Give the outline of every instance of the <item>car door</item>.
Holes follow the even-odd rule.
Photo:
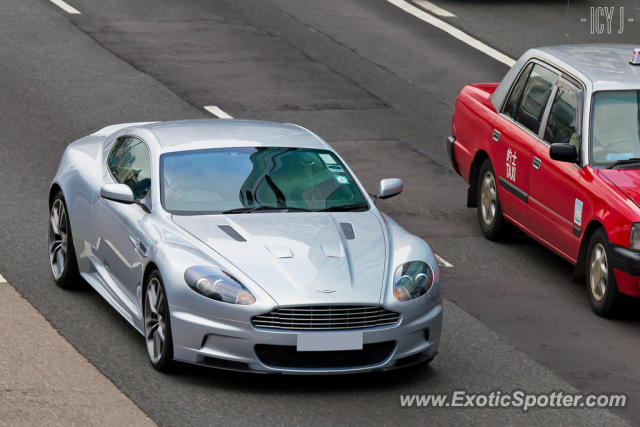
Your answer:
[[[580,218],[576,216],[576,212],[582,212],[582,201],[576,199],[576,187],[581,175],[579,160],[575,163],[560,162],[551,159],[549,153],[550,145],[557,143],[569,143],[576,146],[580,158],[580,126],[582,110],[582,91],[578,83],[567,77],[563,77],[558,81],[548,105],[545,121],[540,132],[541,139],[535,145],[530,176],[530,210],[531,228],[534,233],[568,258],[573,260],[577,257],[580,241]]]
[[[131,308],[130,303],[134,304],[138,297],[137,293],[141,283],[145,259],[148,251],[148,241],[143,231],[143,224],[148,215],[146,206],[150,206],[151,168],[150,152],[145,142],[136,137],[127,136],[117,139],[107,158],[104,183],[115,182],[128,185],[132,190],[137,203],[125,204],[101,198],[97,201],[94,217],[100,232],[97,253],[109,276],[124,293],[129,301],[123,301]]]
[[[499,185],[499,195],[504,214],[525,228],[530,226],[528,203],[531,165],[533,156],[532,151],[538,142],[538,136],[547,103],[557,79],[558,75],[537,62],[533,61],[526,65],[511,90],[501,114],[501,130],[494,130],[493,140],[500,146],[498,162],[495,166]]]

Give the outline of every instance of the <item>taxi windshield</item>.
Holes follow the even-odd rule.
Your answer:
[[[161,171],[161,197],[164,208],[171,213],[188,215],[221,213],[230,214],[276,211],[349,211],[368,210],[368,204],[352,177],[338,157],[329,150],[271,147],[247,147],[198,150],[163,154],[160,161]]]
[[[640,91],[604,91],[595,93],[593,100],[593,106],[591,128],[592,164],[606,166],[627,160],[640,158]]]

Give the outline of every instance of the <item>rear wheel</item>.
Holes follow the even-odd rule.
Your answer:
[[[477,210],[480,226],[483,233],[489,240],[499,240],[503,235],[507,225],[503,217],[497,193],[497,185],[494,171],[489,159],[485,159],[480,168],[477,183]]]
[[[611,317],[617,312],[622,298],[618,290],[613,269],[610,264],[611,258],[612,260],[608,239],[603,229],[597,229],[590,239],[586,262],[586,270],[587,290],[592,309],[595,313],[604,317]]]
[[[71,229],[65,201],[61,192],[58,192],[54,198],[50,209],[48,243],[50,266],[55,282],[59,287],[68,289],[77,286],[80,280],[73,242]]]
[[[158,270],[151,272],[147,281],[144,303],[144,328],[146,345],[149,361],[154,368],[160,371],[167,371],[171,368],[173,359],[173,347],[170,323],[169,308],[164,287]]]

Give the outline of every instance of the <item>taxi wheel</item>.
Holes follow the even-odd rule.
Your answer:
[[[586,261],[586,285],[592,309],[597,314],[604,317],[611,317],[617,312],[621,297],[616,284],[615,277],[611,263],[612,257],[609,243],[604,230],[599,228],[592,236],[589,243]]]
[[[477,210],[480,226],[483,233],[489,240],[499,240],[503,235],[507,225],[502,214],[497,192],[497,185],[494,171],[489,159],[485,159],[479,171],[477,182]]]

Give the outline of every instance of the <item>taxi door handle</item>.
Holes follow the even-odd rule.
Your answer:
[[[535,169],[539,170],[541,166],[541,160],[538,158],[534,156],[533,159],[532,164]]]

